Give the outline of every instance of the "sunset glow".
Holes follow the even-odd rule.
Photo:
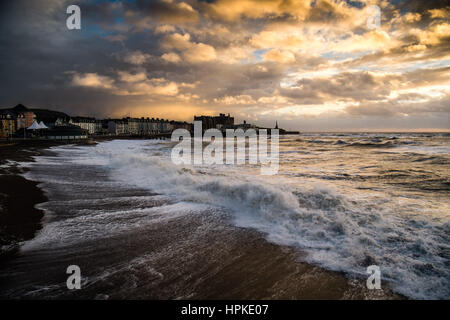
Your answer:
[[[2,59],[5,63],[1,79],[3,105],[14,105],[19,102],[38,107],[50,107],[73,114],[104,117],[151,116],[191,121],[194,114],[232,113],[238,121],[245,120],[268,126],[278,120],[284,127],[306,131],[401,130],[449,130],[450,94],[450,8],[442,1],[337,1],[329,0],[309,1],[257,0],[178,1],[172,0],[150,1],[80,1],[82,16],[82,30],[67,30],[65,23],[67,1],[46,0],[42,11],[43,2],[14,1],[2,10]],[[371,28],[368,22],[372,13],[368,8],[375,5],[380,8],[380,27]]]

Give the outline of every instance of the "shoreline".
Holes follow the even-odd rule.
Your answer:
[[[365,288],[365,279],[355,279],[341,272],[332,271],[301,261],[301,251],[294,248],[276,245],[267,241],[262,233],[252,229],[226,226],[227,231],[223,235],[212,232],[192,247],[190,253],[194,258],[191,266],[186,266],[185,272],[195,278],[186,283],[178,278],[181,283],[166,282],[163,286],[154,288],[147,298],[156,299],[169,299],[175,295],[169,288],[179,286],[195,286],[195,294],[184,296],[188,299],[402,299],[406,298],[392,292],[385,283],[382,290],[369,290]],[[9,250],[0,254],[0,261],[2,265],[9,260],[13,260],[20,248],[21,242],[32,239],[42,227],[43,210],[37,209],[35,205],[48,200],[38,182],[30,181],[20,175],[27,171],[13,165],[8,168],[0,167],[0,197],[1,204],[0,227],[1,233],[0,244],[9,246]],[[0,165],[4,165],[7,161],[34,161],[33,156],[41,155],[47,148],[65,143],[45,142],[38,144],[19,144],[0,147],[2,152],[0,158]],[[195,227],[196,222],[180,221],[171,226],[177,235],[182,235],[188,229]],[[194,281],[199,268],[209,275],[207,281]],[[163,229],[153,229],[155,238],[167,238],[162,235],[168,231]],[[221,249],[221,244],[229,236],[232,242],[231,248]],[[205,247],[205,243],[215,243],[215,250]],[[181,258],[175,258],[172,263],[177,264]],[[170,244],[178,245],[176,241],[169,240]],[[202,260],[205,265],[198,265]],[[226,254],[219,257],[217,253]],[[166,246],[167,242],[160,245]],[[26,193],[26,197],[20,196]]]
[[[41,221],[44,215],[44,211],[35,207],[38,204],[49,200],[42,189],[38,187],[40,182],[31,181],[22,176],[28,169],[18,167],[14,162],[34,162],[33,156],[42,155],[44,150],[54,146],[65,144],[64,142],[57,142],[41,140],[23,140],[21,141],[12,141],[0,144],[0,263],[14,256],[20,248],[21,242],[34,238],[36,234],[42,227]]]
[[[41,227],[41,220],[44,214],[42,210],[35,208],[37,204],[44,202],[48,200],[43,191],[37,186],[39,182],[34,182],[26,179],[22,175],[26,170],[15,165],[14,162],[30,162],[34,161],[33,156],[40,155],[42,150],[55,144],[43,143],[31,143],[27,142],[0,144],[0,188],[0,263],[14,256],[18,252],[21,242],[32,239]],[[9,161],[11,165],[6,165]]]

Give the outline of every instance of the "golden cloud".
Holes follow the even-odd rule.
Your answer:
[[[102,76],[96,73],[87,73],[81,74],[74,72],[71,84],[74,86],[88,87],[95,88],[109,89],[114,88],[114,80],[106,76]]]
[[[190,36],[187,32],[183,35],[176,33],[167,36],[162,43],[162,47],[168,49],[175,49],[179,50],[184,59],[188,62],[193,63],[203,62],[210,61],[216,59],[217,55],[215,49],[211,46],[207,44],[191,42],[190,40]],[[166,56],[166,60],[172,58],[173,61],[174,56]]]
[[[273,49],[269,51],[264,55],[264,59],[268,61],[271,61],[285,64],[286,63],[290,63],[295,62],[295,56],[292,52],[288,51],[285,50],[281,51],[277,49]]]

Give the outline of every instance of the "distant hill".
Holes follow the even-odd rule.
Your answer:
[[[14,113],[17,114],[21,112],[29,111],[33,112],[36,116],[38,122],[42,121],[45,123],[50,123],[55,122],[57,118],[62,118],[68,121],[70,117],[66,114],[62,112],[44,109],[32,108],[28,108],[21,104],[19,104],[12,108],[2,109],[0,111],[9,111]]]

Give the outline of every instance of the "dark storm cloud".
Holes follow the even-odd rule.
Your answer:
[[[372,116],[391,117],[401,115],[420,115],[425,116],[433,114],[444,114],[444,118],[450,119],[450,96],[447,96],[443,99],[436,101],[410,104],[407,106],[399,102],[406,97],[401,95],[398,99],[386,102],[364,102],[359,106],[351,106],[346,108],[346,112],[353,115]]]
[[[185,2],[175,3],[177,2],[163,1],[151,1],[137,0],[136,3],[125,3],[125,7],[128,12],[132,12],[136,13],[140,17],[148,17],[156,19],[163,22],[170,23],[177,23],[194,22],[198,20],[199,16],[197,12],[191,7],[191,5]]]
[[[275,115],[302,115],[302,111],[319,110],[312,117],[328,117],[332,114],[342,117],[402,117],[406,114],[447,114],[450,37],[448,30],[448,11],[440,1],[378,2],[382,8],[382,30],[369,30],[365,23],[365,4],[350,5],[346,2],[323,0],[314,1],[250,0],[235,1],[223,0],[208,2],[191,0],[129,1],[78,1],[82,16],[82,29],[69,31],[66,27],[66,8],[72,1],[43,0],[35,1],[1,1],[0,19],[1,105],[12,106],[20,102],[32,106],[55,108],[73,114],[102,116],[123,115],[134,110],[140,116],[167,115],[166,111],[173,107],[189,119],[194,112],[233,112],[250,120]],[[431,117],[426,127],[431,127],[438,117]]]
[[[400,1],[395,1],[394,4],[395,8],[401,10],[401,11],[410,12],[421,13],[428,12],[428,10],[435,9],[440,9],[450,6],[445,2],[447,1],[437,0],[430,0],[426,1],[418,0],[402,0]]]
[[[86,30],[78,31],[69,31],[66,27],[66,7],[62,1],[43,1],[39,2],[21,1],[14,1],[7,12],[2,11],[1,22],[1,27],[4,31],[0,37],[0,58],[2,62],[1,89],[0,98],[5,105],[13,105],[19,102],[31,105],[45,106],[49,104],[54,105],[58,101],[63,107],[80,97],[79,92],[72,90],[66,90],[64,72],[75,69],[82,71],[90,70],[94,66],[100,72],[107,72],[114,60],[110,53],[119,49],[117,45],[102,40],[102,36]],[[105,98],[93,96],[99,102]],[[64,100],[60,95],[64,92]],[[95,100],[89,103],[95,105]]]
[[[348,98],[354,100],[376,100],[389,94],[391,90],[383,82],[377,79],[369,73],[365,72],[353,73],[346,72],[325,78],[303,79],[297,82],[294,88],[280,91],[284,94],[291,98],[298,99],[300,103],[305,98],[311,98],[320,96],[325,97],[320,100],[326,100],[326,97],[343,98]]]

